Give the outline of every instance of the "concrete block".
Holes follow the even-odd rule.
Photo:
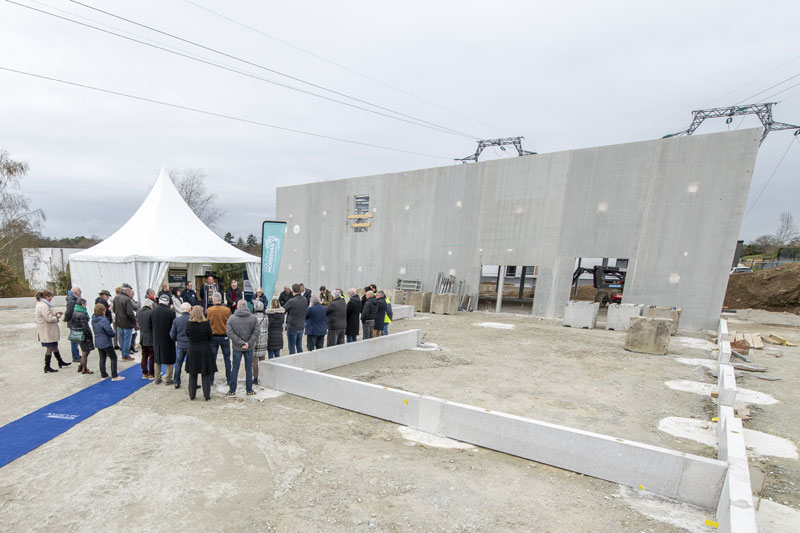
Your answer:
[[[455,314],[458,312],[459,298],[457,294],[434,294],[431,296],[430,311],[431,313],[442,314]]]
[[[756,533],[757,529],[747,460],[743,458],[731,457],[728,462],[728,468],[717,508],[716,519],[719,525],[719,531],[735,533]]]
[[[618,331],[628,331],[631,317],[636,317],[641,316],[644,305],[635,304],[609,304],[606,322],[606,329]]]
[[[393,308],[395,304],[401,305],[405,304],[405,291],[397,289],[392,289],[388,290],[383,290],[389,302],[392,302]]]
[[[665,355],[669,346],[670,328],[672,321],[668,319],[658,318],[632,317],[624,346],[625,350],[634,352],[661,355]]]
[[[717,388],[719,405],[733,407],[736,395],[737,389],[734,370],[733,366],[728,364],[720,364],[719,368]]]
[[[733,407],[725,406],[718,404],[717,438],[718,444],[718,452],[719,452],[719,447],[723,440],[723,430],[724,430],[726,421],[731,418],[735,418],[735,413]],[[719,457],[719,453],[718,454],[718,459],[725,460],[721,457]]]
[[[543,463],[633,487],[644,486],[648,491],[709,508],[715,508],[724,481],[726,464],[718,460],[701,457],[607,436],[452,402],[444,402],[441,407],[439,426],[440,435]]]
[[[727,320],[723,319],[720,319],[718,329],[718,342],[725,341],[730,341]]]
[[[405,296],[405,304],[413,306],[416,312],[423,312],[427,313],[431,312],[431,302],[432,294],[431,292],[413,291],[406,291]]]
[[[664,318],[669,319],[673,322],[670,328],[670,335],[674,335],[677,333],[679,325],[681,313],[682,312],[681,308],[656,306],[647,306],[643,312],[643,316],[647,318]]]
[[[718,362],[720,365],[725,364],[730,364],[732,354],[731,349],[731,345],[729,341],[722,341],[718,343]]]
[[[562,324],[566,327],[582,328],[593,329],[596,325],[600,304],[597,302],[575,301],[570,301],[566,303],[565,312]]]
[[[401,305],[392,303],[393,318],[392,319],[393,321],[410,318],[414,316],[414,305]]]
[[[418,423],[420,395],[408,392],[313,371],[281,364],[273,363],[274,381],[275,389],[363,414],[417,428]]]
[[[392,353],[417,347],[421,342],[422,330],[417,329],[408,331],[351,343],[286,356],[282,356],[277,359],[267,361],[266,364],[271,364],[271,361],[280,364],[308,369],[320,372]]]

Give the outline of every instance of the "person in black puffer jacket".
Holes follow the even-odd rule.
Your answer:
[[[349,297],[346,308],[346,331],[345,333],[347,342],[356,342],[359,333],[361,308],[362,304],[361,300],[358,296],[356,290],[351,288],[348,292],[348,297]]]
[[[266,312],[267,317],[269,322],[268,327],[268,336],[267,347],[269,359],[280,357],[280,352],[284,345],[283,338],[283,329],[285,318],[285,309],[280,304],[277,298],[273,298],[271,302],[270,307]]]

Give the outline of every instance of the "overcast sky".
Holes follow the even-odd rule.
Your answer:
[[[90,5],[314,83],[481,139],[524,134],[526,148],[540,153],[658,138],[689,126],[692,109],[735,104],[759,92],[756,101],[800,83],[799,2],[792,0],[758,4],[742,1],[599,2],[345,1],[282,2],[187,0],[81,0]],[[453,164],[449,159],[474,153],[475,142],[470,138],[420,127],[326,101],[59,20],[3,1],[0,5],[0,66],[291,128],[438,156],[429,157],[342,143],[189,112],[0,71],[0,147],[31,166],[22,189],[48,216],[44,232],[47,236],[111,235],[142,202],[160,169],[202,168],[227,215],[216,227],[217,233],[259,234],[261,221],[275,216],[275,187],[288,185]],[[760,149],[748,205],[752,204],[789,145],[789,152],[758,203],[744,222],[740,238],[749,239],[776,230],[779,212],[789,210],[800,220],[800,139],[785,131],[772,133]],[[24,4],[74,18],[65,11],[126,31],[253,74],[338,98],[328,93],[104,15],[67,0],[17,0]],[[369,80],[196,7],[193,2],[390,85],[460,113],[453,113]],[[800,124],[800,89],[800,85],[776,95],[775,120]],[[760,124],[754,117],[726,125],[724,120],[703,124],[698,134]],[[487,151],[482,160],[512,154]]]

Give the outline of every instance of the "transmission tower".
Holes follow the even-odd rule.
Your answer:
[[[479,140],[477,149],[475,153],[469,156],[462,158],[456,158],[455,161],[460,161],[465,164],[469,161],[473,161],[477,162],[480,155],[485,148],[496,146],[505,152],[505,146],[512,145],[516,148],[519,156],[530,155],[536,155],[536,152],[525,151],[522,147],[522,140],[524,137],[521,136],[517,137],[501,138],[495,139]]]
[[[772,115],[772,106],[777,104],[773,103],[752,104],[741,106],[735,106],[693,111],[693,121],[687,129],[677,133],[666,135],[662,138],[666,138],[684,135],[692,135],[694,132],[702,123],[705,119],[727,117],[726,123],[730,125],[734,116],[747,115],[756,115],[761,122],[764,128],[760,143],[762,143],[770,131],[785,130],[796,129],[794,135],[800,135],[800,126],[783,123],[774,121]]]

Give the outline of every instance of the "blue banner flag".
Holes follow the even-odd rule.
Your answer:
[[[274,221],[264,221],[262,227],[262,244],[261,267],[261,286],[269,302],[272,298],[277,280],[280,265],[285,231],[286,226],[286,222]]]

